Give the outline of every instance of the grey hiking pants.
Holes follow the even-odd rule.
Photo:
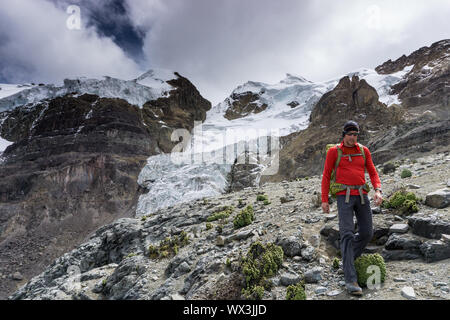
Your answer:
[[[361,199],[360,195],[350,195],[349,203],[345,203],[345,195],[337,195],[337,203],[339,222],[340,243],[343,266],[345,281],[348,282],[357,282],[357,276],[354,264],[354,260],[361,255],[365,247],[371,240],[373,236],[372,213],[369,200],[367,194],[363,194],[365,204],[361,205]],[[353,213],[355,213],[357,221],[358,229],[356,235],[354,232],[355,229],[353,217]]]

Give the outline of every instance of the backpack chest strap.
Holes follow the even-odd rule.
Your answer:
[[[349,158],[349,162],[352,162],[352,155],[353,157],[356,156],[363,156],[363,154],[361,153],[357,154],[347,154],[340,156],[343,157],[347,157]]]

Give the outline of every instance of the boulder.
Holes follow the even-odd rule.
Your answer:
[[[413,288],[411,287],[403,287],[401,291],[401,295],[406,298],[410,300],[412,300],[416,299],[416,296]]]
[[[397,249],[406,250],[419,250],[419,249],[423,242],[418,238],[412,235],[408,234],[391,234],[388,239],[384,247],[388,250],[399,250]]]
[[[301,255],[304,259],[308,261],[312,261],[314,259],[316,250],[315,249],[313,246],[307,246],[307,247],[301,250]]]
[[[305,282],[308,283],[318,283],[321,279],[322,281],[321,271],[322,273],[323,268],[319,267],[316,267],[312,269],[307,271],[305,274]]]
[[[287,238],[277,238],[276,243],[278,245],[282,248],[285,255],[289,257],[292,257],[300,255],[302,250],[301,249],[302,245],[300,241],[297,237],[293,236],[291,236]]]
[[[292,285],[298,283],[301,279],[301,278],[297,273],[293,272],[286,272],[281,275],[280,282],[283,286],[287,286]]]
[[[408,224],[393,224],[389,229],[389,234],[396,233],[405,233],[407,232],[409,228]]]
[[[450,258],[450,244],[448,243],[444,243],[443,241],[439,240],[429,240],[424,243],[420,246],[420,250],[422,253],[426,262],[431,262],[438,261]]]
[[[341,248],[340,247],[339,239],[340,239],[339,229],[338,222],[335,220],[325,224],[320,230],[320,234],[325,237],[325,238],[331,245],[337,249]]]
[[[447,207],[450,203],[450,188],[445,188],[443,189],[437,190],[426,195],[426,197],[425,204],[431,207],[436,208],[443,208]]]
[[[408,224],[411,228],[411,229],[414,234],[432,239],[440,239],[443,234],[450,234],[450,222],[442,219],[438,219],[435,217],[426,216],[421,214],[415,214],[415,215],[408,217]]]

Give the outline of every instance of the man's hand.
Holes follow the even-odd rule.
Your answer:
[[[375,195],[373,199],[374,199],[375,203],[376,206],[380,206],[383,200],[381,192],[377,190],[375,193]]]
[[[322,202],[322,209],[324,213],[329,213],[330,209],[329,203],[327,202]]]

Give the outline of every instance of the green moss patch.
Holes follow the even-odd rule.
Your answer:
[[[388,201],[383,202],[383,207],[387,209],[394,209],[399,210],[403,214],[408,214],[418,212],[418,208],[417,203],[420,199],[412,192],[407,192],[403,189],[396,192],[390,197]]]
[[[177,235],[172,238],[168,237],[161,241],[158,246],[149,245],[149,257],[153,259],[158,259],[170,257],[176,255],[178,252],[179,248],[186,246],[189,242],[189,238],[186,232],[182,231],[179,235]]]
[[[340,259],[336,257],[333,259],[332,266],[335,269],[339,269],[340,265]]]
[[[367,287],[367,279],[374,274],[374,270],[367,270],[371,266],[375,266],[379,267],[380,273],[380,282],[384,282],[386,275],[386,267],[385,262],[383,258],[380,254],[364,254],[357,258],[354,263],[358,278],[358,284],[362,287]]]
[[[402,180],[404,178],[411,177],[412,175],[411,171],[407,169],[403,169],[405,170],[402,170],[401,175]]]
[[[290,285],[287,287],[286,296],[286,300],[306,300],[305,285],[305,283],[303,279],[302,281],[301,281],[294,285]]]
[[[232,212],[233,212],[234,208],[233,206],[223,206],[217,211],[212,214],[207,218],[207,222],[210,222],[215,221],[221,219],[225,219],[229,217]]]
[[[254,213],[253,208],[250,204],[240,212],[233,220],[234,228],[237,229],[248,225],[251,224],[254,219]]]
[[[268,200],[268,199],[267,195],[257,195],[257,199],[255,200],[260,201]]]
[[[281,247],[271,243],[264,245],[258,241],[252,244],[246,256],[241,261],[241,268],[246,280],[246,287],[242,289],[242,295],[248,299],[261,299],[265,289],[270,287],[270,283],[267,278],[274,276],[281,266],[283,262],[283,251]]]

